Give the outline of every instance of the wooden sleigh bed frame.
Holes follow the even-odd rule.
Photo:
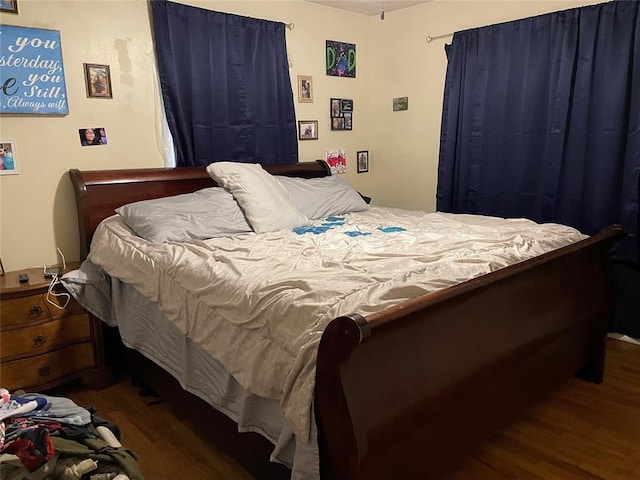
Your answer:
[[[494,433],[575,374],[596,384],[603,381],[606,333],[613,304],[612,283],[609,270],[608,253],[611,245],[625,234],[620,226],[611,226],[588,239],[370,315],[352,314],[334,319],[324,331],[318,351],[314,405],[318,428],[322,478],[331,480],[380,479],[434,479],[450,471]],[[215,185],[203,168],[186,168],[87,171],[71,170],[70,175],[76,197],[82,258],[86,257],[94,229],[118,207],[136,201],[190,192]],[[200,425],[215,421],[218,443],[259,479],[288,478],[288,469],[268,462],[269,443],[258,435],[234,432],[233,422],[190,394],[180,390],[176,381],[140,355],[129,367],[159,394],[187,403]],[[320,161],[265,168],[273,174],[318,178],[329,174],[326,163]]]

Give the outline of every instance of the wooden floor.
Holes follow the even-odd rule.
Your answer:
[[[604,385],[595,385],[573,378],[545,401],[529,410],[510,426],[498,433],[447,480],[514,480],[518,479],[571,480],[640,480],[640,346],[608,339],[607,365]],[[98,415],[116,423],[123,433],[123,444],[137,453],[141,470],[147,480],[203,479],[210,480],[239,480],[252,478],[233,461],[214,447],[205,444],[191,426],[182,422],[166,403],[153,403],[154,397],[141,397],[126,377],[110,388],[97,392],[73,385],[54,391],[72,398],[79,405],[96,407]]]

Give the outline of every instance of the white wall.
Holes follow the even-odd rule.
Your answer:
[[[578,1],[473,1],[439,0],[387,14],[382,20],[298,0],[268,1],[229,1],[185,0],[189,4],[214,10],[296,24],[294,29],[286,34],[294,88],[297,75],[314,76],[314,104],[296,104],[298,120],[319,120],[319,141],[300,141],[300,161],[323,158],[327,149],[344,148],[350,157],[349,171],[343,178],[381,205],[430,210],[435,209],[435,187],[443,84],[446,65],[442,39],[427,45],[424,37],[598,2]],[[7,271],[57,262],[56,246],[61,248],[69,261],[79,259],[75,205],[67,171],[71,168],[89,169],[155,167],[163,166],[165,153],[158,113],[159,103],[148,3],[144,0],[58,1],[44,0],[19,0],[19,15],[0,13],[0,23],[60,30],[70,114],[63,116],[33,115],[0,115],[0,139],[15,139],[20,175],[0,175],[0,255]],[[357,44],[357,77],[353,79],[325,76],[325,39]],[[108,64],[111,68],[113,99],[86,98],[82,63]],[[329,97],[353,98],[354,102],[354,130],[330,132]],[[105,126],[110,143],[100,147],[80,147],[78,128]],[[355,151],[370,150],[370,173],[355,174]],[[409,110],[402,112],[392,112],[392,97],[409,96]]]

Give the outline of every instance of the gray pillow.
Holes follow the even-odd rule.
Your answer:
[[[363,199],[357,191],[334,175],[325,177],[307,179],[281,176],[275,176],[287,191],[296,207],[310,219],[316,219],[353,212],[368,210],[369,206]]]
[[[233,196],[223,188],[217,187],[211,187],[191,193],[136,202],[117,208],[116,212],[122,216],[126,224],[139,236],[153,243],[182,242],[197,239],[201,240],[216,237],[248,232],[252,231],[242,211]]]

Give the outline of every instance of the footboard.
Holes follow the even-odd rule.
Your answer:
[[[624,235],[622,228],[613,226],[586,240],[366,317],[351,315],[333,320],[323,334],[317,360],[315,406],[320,440],[322,477],[333,479],[436,479],[459,462],[494,432],[576,373],[594,382],[602,382],[607,325],[612,308],[612,292],[607,253],[612,243]]]

